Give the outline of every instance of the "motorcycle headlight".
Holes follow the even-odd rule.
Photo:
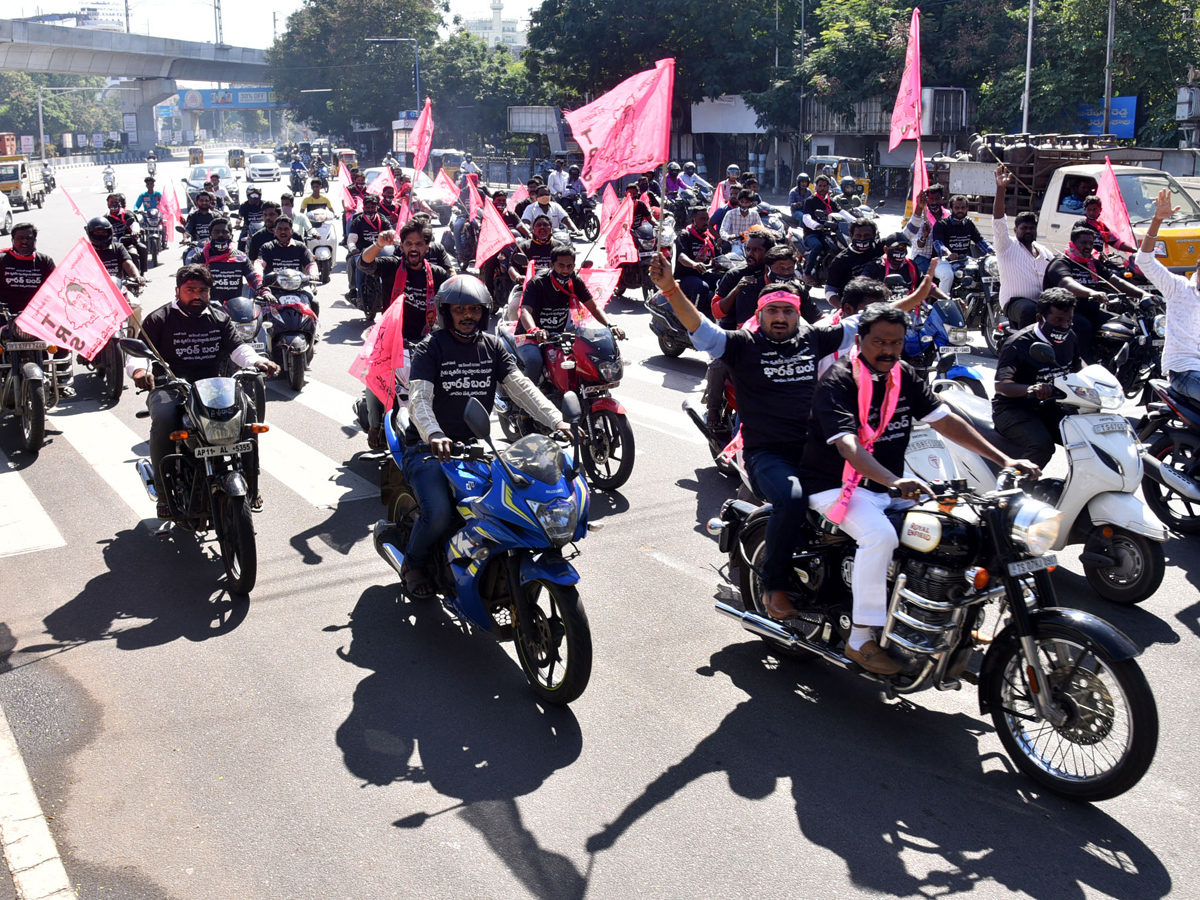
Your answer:
[[[202,430],[206,441],[212,445],[221,445],[235,443],[241,435],[243,424],[242,415],[239,411],[229,419],[222,421],[201,417]]]
[[[302,275],[298,270],[287,269],[277,272],[277,284],[280,289],[286,291],[294,291],[299,290],[302,284]]]
[[[1035,555],[1041,555],[1049,551],[1057,540],[1064,516],[1063,512],[1047,504],[1032,498],[1026,497],[1016,502],[1010,512],[1010,536],[1013,541]]]
[[[1101,406],[1101,398],[1097,391],[1089,387],[1077,385],[1072,385],[1071,390],[1075,395],[1096,406]]]
[[[964,328],[952,327],[947,329],[950,343],[954,345],[963,345],[968,343],[969,339],[968,329]]]
[[[569,498],[558,497],[544,503],[531,500],[526,501],[529,508],[544,530],[553,547],[562,547],[571,540],[577,528],[579,515],[579,508],[573,496]]]
[[[320,208],[316,208],[307,214],[311,224],[318,226],[323,225],[326,219],[326,212]]]
[[[1154,317],[1153,329],[1156,336],[1161,338],[1165,338],[1167,329],[1166,322],[1166,316],[1161,314]]]
[[[601,378],[606,382],[617,382],[621,380],[623,373],[623,362],[619,359],[599,359],[594,361],[598,372]]]
[[[999,268],[997,259],[993,256],[986,258],[985,265],[986,272],[989,276],[998,277],[999,275]]]
[[[1092,395],[1098,398],[1101,409],[1116,409],[1123,405],[1125,398],[1121,386],[1117,383],[1108,383],[1101,381],[1096,381]]]
[[[234,326],[239,335],[248,341],[252,341],[259,329],[259,322],[256,320],[246,322],[235,322]]]

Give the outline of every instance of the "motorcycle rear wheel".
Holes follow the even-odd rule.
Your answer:
[[[677,358],[683,353],[686,347],[667,335],[659,335],[658,342],[661,352],[666,356],[672,358]]]
[[[230,592],[245,595],[250,593],[255,586],[257,574],[257,557],[255,536],[250,505],[246,497],[235,497],[221,492],[215,497],[216,512],[220,523],[218,536],[222,561],[230,584]]]
[[[581,449],[585,468],[593,485],[601,490],[615,490],[627,482],[632,472],[635,454],[635,442],[633,432],[626,416],[607,409],[594,411],[587,441]]]
[[[1162,543],[1114,526],[1112,538],[1104,540],[1117,553],[1117,565],[1112,567],[1086,566],[1085,573],[1087,583],[1104,599],[1124,605],[1134,605],[1151,597],[1161,585],[1165,572],[1165,555]],[[1104,553],[1103,546],[1093,546],[1094,537],[1090,537],[1084,548]]]
[[[584,234],[588,241],[595,241],[599,237],[600,229],[600,221],[594,212],[589,210],[583,214],[581,225]]]
[[[979,328],[988,350],[992,355],[998,357],[999,347],[995,337],[997,325],[999,318],[999,310],[996,304],[989,301],[985,305]]]
[[[111,339],[102,351],[103,357],[102,368],[105,396],[115,404],[119,401],[125,387],[124,376],[124,355],[115,339]]]
[[[1085,636],[1065,627],[1042,627],[1034,637],[1042,665],[1049,675],[1054,702],[1069,713],[1067,722],[1057,727],[1038,717],[1027,675],[1028,665],[1015,632],[1010,629],[999,636],[991,652],[1000,654],[987,685],[981,685],[996,729],[1007,753],[1022,772],[1053,793],[1072,800],[1094,803],[1117,796],[1132,788],[1148,770],[1157,749],[1159,723],[1155,699],[1140,667],[1134,659],[1117,661]]]
[[[1195,504],[1146,475],[1143,479],[1142,487],[1146,502],[1157,517],[1171,528],[1185,534],[1200,534],[1200,504]],[[1177,441],[1167,434],[1163,434],[1150,446],[1149,453],[1161,462],[1164,467],[1169,466],[1187,477],[1195,479],[1200,472],[1200,440],[1189,434],[1183,436]]]
[[[743,536],[742,542],[750,556],[749,561],[741,559],[738,565],[739,581],[743,609],[767,617],[762,601],[764,590],[760,574],[765,563],[765,523],[748,536]],[[812,659],[813,655],[808,650],[786,647],[764,636],[762,640],[778,655],[792,659]]]
[[[590,680],[593,652],[589,623],[576,588],[551,582],[535,581],[525,586],[529,599],[524,615],[520,603],[513,603],[513,620],[516,625],[515,643],[519,663],[532,688],[544,702],[558,706],[565,706],[581,696]]]
[[[42,447],[44,440],[46,417],[46,402],[42,382],[26,380],[23,384],[24,397],[20,404],[20,411],[23,445],[26,451],[36,454]]]

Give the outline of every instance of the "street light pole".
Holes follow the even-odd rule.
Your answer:
[[[1107,41],[1106,50],[1105,79],[1104,108],[1102,133],[1109,133],[1111,123],[1112,101],[1113,62],[1116,4],[1115,0],[1109,0]]]
[[[1030,86],[1034,20],[1035,0],[1029,0],[1026,62],[1025,71],[1025,81],[1021,104],[1022,108],[1022,133],[1028,133],[1028,126],[1030,102]]]
[[[66,93],[82,91],[94,91],[99,94],[105,94],[111,91],[136,91],[140,89],[129,87],[125,88],[117,87],[98,88],[89,86],[61,87],[50,87],[38,85],[38,112],[39,132],[38,139],[41,146],[41,159],[44,163],[47,159],[45,149],[45,135],[43,119],[43,91],[54,93]]]

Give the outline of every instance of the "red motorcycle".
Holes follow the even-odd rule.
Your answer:
[[[580,402],[584,434],[581,448],[582,460],[589,482],[601,490],[614,490],[624,485],[631,475],[635,453],[634,436],[624,408],[609,392],[621,382],[623,366],[619,349],[609,328],[591,322],[578,324],[574,330],[550,335],[541,345],[546,374],[540,388],[554,405],[559,406],[565,393],[576,393]],[[532,432],[547,433],[547,429],[521,409],[499,386],[495,408],[503,433],[510,442]]]

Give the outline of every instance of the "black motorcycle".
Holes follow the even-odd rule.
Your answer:
[[[660,349],[664,355],[673,358],[680,356],[684,351],[694,349],[691,335],[678,319],[665,296],[661,293],[656,293],[645,301],[645,306],[651,317],[649,324],[650,329],[657,337]]]
[[[815,656],[879,682],[889,697],[930,689],[958,690],[964,680],[977,685],[981,710],[989,713],[1003,745],[1019,769],[1048,790],[1074,800],[1094,802],[1114,797],[1132,788],[1148,770],[1157,748],[1158,716],[1154,697],[1136,660],[1141,650],[1111,624],[1087,612],[1056,607],[1049,571],[1057,559],[1047,552],[1061,525],[1062,513],[1012,487],[1018,473],[1005,469],[999,490],[975,495],[964,481],[934,483],[935,503],[889,513],[901,538],[892,562],[887,620],[879,641],[904,668],[894,677],[865,673],[845,653],[852,611],[851,577],[857,543],[834,524],[812,512],[797,538],[789,594],[800,614],[782,623],[769,617],[761,601],[766,526],[771,509],[731,499],[708,527],[739,574],[743,610],[721,600],[715,608],[785,655]]]
[[[259,374],[256,369],[241,370],[232,378],[221,377],[198,380],[194,384],[176,377],[142,340],[123,338],[120,346],[125,353],[155,360],[155,369],[166,372],[165,388],[178,394],[184,409],[183,428],[171,434],[174,449],[159,462],[165,496],[159,499],[154,482],[154,469],[149,459],[141,458],[134,463],[148,495],[156,502],[163,500],[170,510],[169,529],[178,527],[195,532],[214,530],[232,593],[248,594],[256,584],[257,554],[251,507],[258,488],[258,434],[268,431],[268,426],[255,422],[252,406],[241,385]]]
[[[237,296],[224,301],[223,306],[240,336],[258,353],[273,358],[271,332],[265,312],[266,302],[255,297]],[[265,422],[265,376],[261,373],[249,386],[258,422]],[[222,377],[234,377],[239,369],[229,357],[222,357],[219,373]]]
[[[593,198],[581,195],[571,195],[562,198],[561,204],[574,224],[581,229],[588,241],[594,241],[598,239],[601,227],[599,218],[595,211],[598,202]]]
[[[1152,294],[1140,300],[1124,294],[1113,294],[1109,296],[1107,313],[1102,313],[1103,321],[1093,330],[1093,354],[1097,362],[1110,370],[1117,377],[1128,399],[1140,398],[1139,402],[1145,404],[1155,395],[1149,384],[1152,379],[1161,377],[1161,351],[1165,341],[1166,326],[1165,303],[1158,294]]]
[[[276,288],[274,301],[266,306],[270,335],[270,355],[280,366],[293,390],[300,391],[305,381],[306,372],[312,360],[316,343],[319,339],[318,324],[318,310],[309,276],[296,270],[285,269],[266,274],[264,281],[267,286]]]
[[[1152,512],[1171,529],[1186,534],[1200,534],[1200,403],[1171,389],[1167,380],[1152,379],[1149,384],[1157,399],[1147,404],[1145,414],[1136,426],[1138,440],[1149,447],[1142,454],[1145,474],[1142,483],[1144,497]]]
[[[159,254],[166,246],[166,229],[161,213],[158,209],[139,211],[135,214],[143,233],[150,267],[155,269],[159,264]]]
[[[15,324],[15,318],[4,304],[0,304],[0,339],[3,343],[0,349],[0,415],[11,414],[20,418],[23,448],[30,453],[38,453],[44,441],[47,409],[55,407],[61,396],[61,387],[71,378],[71,363],[70,354],[17,330]]]
[[[958,302],[962,309],[966,328],[979,330],[991,355],[997,356],[999,351],[999,335],[998,326],[1003,319],[999,305],[999,281],[998,268],[994,254],[990,254],[981,258],[973,257],[965,261],[963,268],[956,272],[954,284],[951,291],[951,297]]]

